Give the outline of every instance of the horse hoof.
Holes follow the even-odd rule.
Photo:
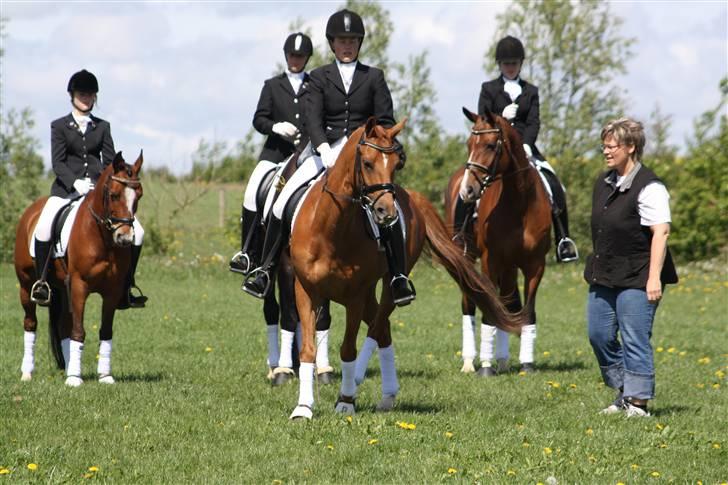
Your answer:
[[[274,386],[280,386],[292,380],[296,376],[293,370],[289,368],[278,367],[274,371],[274,376],[271,384]]]
[[[351,416],[355,414],[355,407],[353,403],[349,403],[341,401],[338,401],[335,406],[335,412],[339,413],[344,415]]]
[[[312,419],[313,415],[311,407],[304,405],[298,405],[293,411],[289,418],[291,420],[303,419],[308,420]]]
[[[106,384],[115,384],[115,382],[114,378],[110,375],[105,375],[107,376],[100,377],[98,381],[99,383]]]
[[[32,379],[32,374],[27,372],[23,372],[21,376],[21,381],[24,382],[31,381]]]
[[[328,385],[332,383],[333,383],[333,379],[334,377],[333,372],[323,372],[319,374],[318,373],[317,378],[319,383],[323,385]]]
[[[82,385],[83,381],[80,377],[74,376],[68,376],[65,381],[65,385],[71,387],[78,387]]]
[[[474,373],[475,371],[473,360],[474,359],[466,358],[468,359],[464,359],[462,369],[461,367],[461,372],[464,373]]]
[[[496,374],[495,370],[491,367],[482,367],[478,370],[477,375],[480,377],[491,377],[496,376]]]
[[[376,412],[387,412],[391,411],[394,407],[395,403],[396,395],[384,395],[376,407]]]

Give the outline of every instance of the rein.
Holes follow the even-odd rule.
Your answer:
[[[88,204],[89,211],[99,226],[104,227],[113,234],[122,227],[127,225],[132,226],[135,220],[134,214],[131,218],[120,218],[112,215],[109,208],[109,192],[108,185],[110,180],[116,181],[127,187],[136,189],[141,186],[140,180],[132,180],[127,178],[123,178],[113,175],[106,179],[103,189],[103,217],[100,217],[93,209],[91,204]]]
[[[470,170],[473,176],[480,185],[480,191],[479,196],[482,196],[486,189],[495,182],[523,171],[533,168],[530,163],[525,167],[517,169],[507,174],[497,173],[498,163],[502,154],[503,148],[503,132],[501,128],[491,128],[489,129],[471,130],[471,135],[477,135],[495,133],[499,134],[496,144],[496,150],[493,163],[488,167],[474,162],[468,161],[465,165],[467,170]],[[512,152],[508,149],[507,153],[511,161],[515,162]],[[482,178],[477,175],[476,171],[485,175]]]

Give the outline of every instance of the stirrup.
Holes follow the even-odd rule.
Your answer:
[[[572,239],[568,237],[563,237],[559,242],[557,248],[557,253],[559,261],[563,263],[579,260],[578,250],[575,243]],[[562,250],[566,247],[568,249],[569,247],[573,249],[573,256],[568,256],[564,258],[561,257]]]
[[[51,294],[52,296],[50,285],[44,280],[37,280],[32,286],[30,296],[31,301],[39,305],[44,306],[49,306],[51,302]],[[38,298],[35,294],[44,288],[47,292],[48,297],[45,299]]]
[[[255,297],[263,300],[268,293],[270,289],[271,283],[271,278],[267,270],[261,268],[257,268],[249,273],[246,278],[241,288],[245,292]],[[262,293],[255,288],[250,288],[255,282],[259,273],[262,274],[259,276],[265,277],[266,283]]]
[[[232,272],[247,275],[250,271],[252,264],[251,260],[247,253],[245,253],[241,250],[236,253],[231,259],[229,263],[229,270]],[[235,266],[233,265],[239,265],[240,267]],[[241,269],[244,267],[246,269]]]
[[[414,286],[412,282],[408,277],[403,274],[400,274],[392,278],[390,282],[390,288],[393,290],[395,282],[404,279],[406,284],[409,288],[410,293],[404,296],[395,299],[393,293],[393,301],[396,306],[405,306],[412,302],[416,297],[416,291]]]

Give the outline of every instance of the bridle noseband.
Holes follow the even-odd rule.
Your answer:
[[[133,226],[135,219],[134,214],[129,218],[122,218],[113,216],[109,208],[109,181],[113,180],[120,183],[125,186],[135,189],[139,188],[142,183],[138,180],[134,180],[127,178],[123,178],[111,175],[106,181],[103,187],[103,217],[97,216],[90,203],[88,206],[91,213],[97,223],[108,230],[113,234],[123,226]]]

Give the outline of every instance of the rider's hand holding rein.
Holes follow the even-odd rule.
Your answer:
[[[84,178],[75,180],[73,184],[73,188],[80,194],[78,195],[84,196],[94,187],[89,178]]]

